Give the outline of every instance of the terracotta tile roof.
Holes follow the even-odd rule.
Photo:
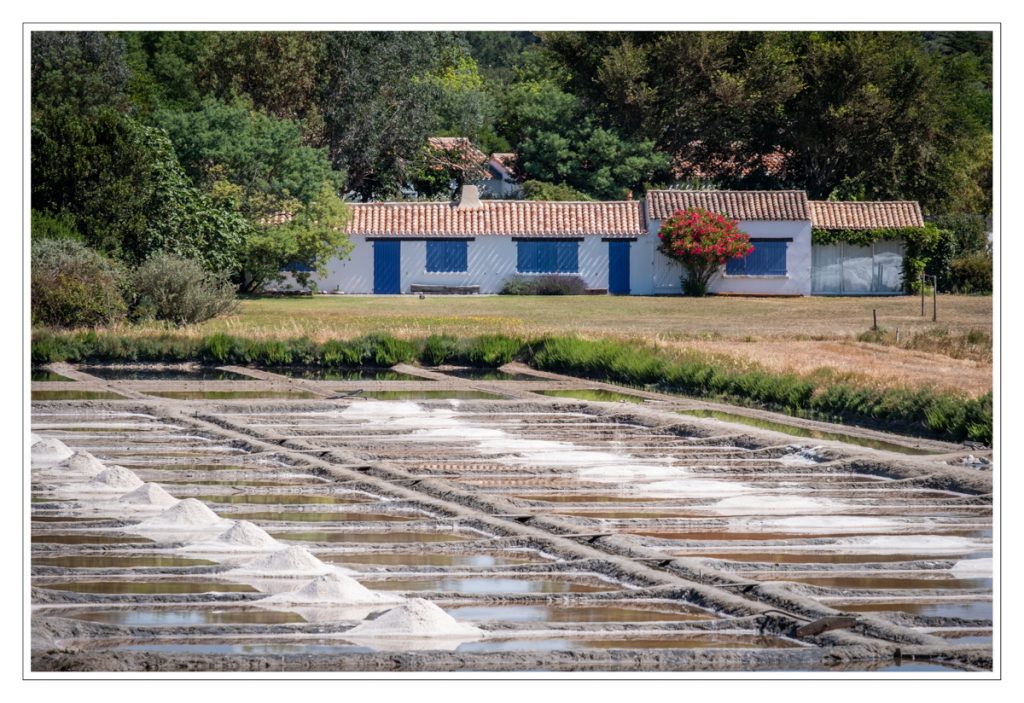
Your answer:
[[[652,219],[663,219],[689,207],[698,207],[723,214],[738,220],[810,220],[805,191],[698,191],[676,190],[652,190],[647,192],[648,216]]]
[[[346,230],[348,234],[374,237],[405,236],[457,237],[487,235],[535,237],[617,236],[630,237],[644,235],[646,231],[639,203],[629,201],[607,202],[567,202],[483,200],[478,207],[460,208],[449,202],[349,204],[354,217]]]
[[[849,229],[922,227],[924,223],[919,204],[915,201],[834,202],[830,201],[809,201],[812,222],[812,226],[824,229]]]

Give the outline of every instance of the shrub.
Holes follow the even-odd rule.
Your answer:
[[[427,365],[437,366],[455,358],[458,339],[448,335],[432,335],[425,340],[421,358]]]
[[[580,295],[586,293],[586,286],[581,277],[568,275],[544,275],[535,277],[515,276],[506,280],[500,293],[506,295]]]
[[[44,239],[32,241],[31,268],[31,309],[32,323],[60,327],[88,327],[106,325],[121,319],[126,314],[126,305],[122,293],[123,273],[118,265],[77,241],[66,239]]]
[[[993,286],[993,262],[992,255],[987,252],[972,252],[953,259],[950,265],[950,279],[952,291],[960,293],[991,293]]]
[[[202,322],[221,314],[234,311],[236,307],[234,288],[230,282],[206,270],[198,262],[160,251],[148,259],[131,275],[132,303],[132,314],[134,318],[165,320],[177,325]]]
[[[681,280],[684,295],[703,296],[707,294],[711,277],[731,259],[747,256],[754,251],[748,235],[739,230],[737,221],[701,208],[689,208],[677,212],[663,222],[658,233],[660,242],[659,251],[667,257],[682,264],[687,275]]]

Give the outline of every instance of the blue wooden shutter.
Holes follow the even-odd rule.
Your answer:
[[[782,276],[787,274],[786,259],[788,241],[783,240],[751,240],[754,251],[746,257],[729,260],[726,265],[726,273],[730,275],[771,276]]]
[[[517,244],[517,272],[524,273],[534,272],[536,268],[536,243],[529,241],[519,241]]]
[[[574,241],[556,242],[555,245],[557,262],[554,271],[560,273],[574,273],[578,272],[578,244]]]
[[[428,272],[467,272],[467,242],[460,240],[451,241],[437,240],[428,240],[426,244],[427,248],[426,255],[426,267]]]

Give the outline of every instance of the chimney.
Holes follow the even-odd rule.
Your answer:
[[[633,199],[633,194],[632,190],[629,190],[627,194],[627,201],[632,201]]]
[[[481,203],[477,186],[468,184],[462,186],[459,199],[455,206],[458,209],[472,209],[481,207]]]

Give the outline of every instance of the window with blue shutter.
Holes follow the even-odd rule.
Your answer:
[[[578,241],[540,240],[519,240],[517,244],[517,272],[522,273],[578,273]]]
[[[762,240],[752,239],[751,244],[755,249],[748,256],[729,260],[726,265],[726,275],[767,276],[783,276],[787,274],[786,259],[788,240]]]
[[[426,272],[467,272],[468,268],[467,259],[468,242],[464,240],[427,240],[426,245]]]

